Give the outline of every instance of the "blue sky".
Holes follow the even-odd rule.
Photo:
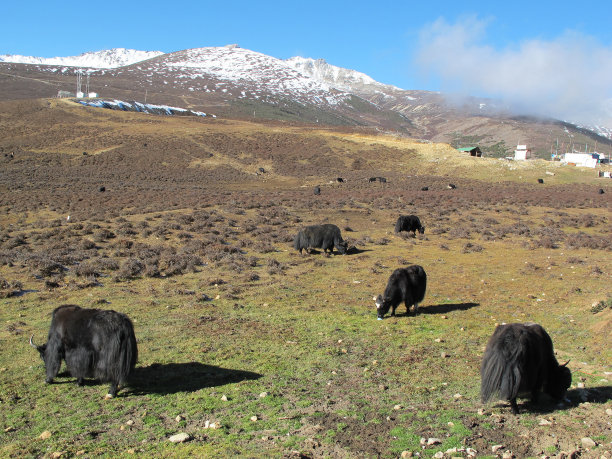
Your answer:
[[[527,104],[545,88],[546,101],[535,101],[534,105],[560,98],[570,99],[556,107],[560,114],[580,98],[580,91],[597,92],[586,96],[588,100],[612,99],[612,1],[565,2],[561,1],[386,1],[313,1],[297,3],[285,1],[156,1],[54,2],[37,0],[29,2],[6,2],[2,9],[4,21],[0,30],[0,54],[16,54],[44,57],[68,56],[118,47],[150,51],[170,52],[191,48],[237,43],[242,47],[283,59],[295,56],[322,58],[331,64],[360,71],[381,82],[409,89],[452,91],[511,99],[518,104]],[[565,68],[572,68],[571,75],[551,88],[546,84],[565,73]],[[573,88],[575,81],[580,78],[597,80]],[[512,78],[510,65],[522,67]],[[575,98],[565,96],[569,90],[576,92]],[[576,72],[574,65],[585,67]],[[535,66],[538,75],[531,75]],[[503,67],[503,74],[495,72]]]

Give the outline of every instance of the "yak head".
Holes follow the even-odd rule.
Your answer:
[[[373,298],[375,302],[377,310],[377,318],[378,320],[382,320],[385,314],[389,311],[390,305],[390,303],[384,300],[382,295],[378,295],[378,296]]]
[[[571,372],[567,366],[569,361],[564,364],[557,367],[549,377],[544,390],[548,394],[553,397],[559,399],[563,399],[567,390],[570,387],[572,378]]]
[[[336,246],[339,252],[344,255],[345,254],[347,254],[348,250],[348,242],[346,241],[342,241]]]
[[[29,340],[29,344],[39,352],[40,356],[43,360],[44,362],[45,358],[45,354],[47,346],[47,344],[39,345],[35,345],[33,341],[33,336],[35,335],[32,335]]]
[[[44,363],[47,375],[45,382],[50,384],[53,380],[53,376],[56,374],[59,367],[55,367],[60,364],[61,360],[54,362],[55,359],[47,353],[48,342],[42,345],[38,345],[34,344],[32,335],[29,342],[31,346],[35,348],[39,352],[40,356]]]
[[[425,230],[425,227],[424,226],[420,226],[418,229],[418,231],[420,234],[424,234]]]

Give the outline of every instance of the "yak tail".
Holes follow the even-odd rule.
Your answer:
[[[122,385],[126,382],[128,377],[135,366],[138,355],[136,340],[132,324],[128,317],[122,314],[118,314],[113,311],[109,311],[108,320],[104,325],[108,329],[106,334],[107,340],[104,349],[100,354],[96,367],[96,377],[102,381],[109,381],[117,384]]]
[[[485,403],[495,396],[504,400],[511,400],[516,398],[521,384],[521,372],[516,359],[510,359],[499,349],[486,349],[481,368],[481,389],[480,393],[482,402]]]

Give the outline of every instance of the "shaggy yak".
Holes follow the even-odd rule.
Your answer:
[[[332,254],[334,246],[341,254],[347,254],[348,243],[342,240],[340,229],[336,225],[330,224],[324,224],[322,225],[313,225],[302,228],[294,238],[294,248],[301,253],[303,249],[309,252],[310,248],[321,248],[325,253],[328,249]]]
[[[394,316],[396,308],[403,300],[409,314],[410,308],[414,304],[414,314],[416,315],[418,311],[418,303],[422,302],[426,291],[427,276],[423,268],[418,265],[414,265],[404,268],[399,268],[394,271],[389,278],[384,294],[374,298],[376,304],[378,320],[381,320],[391,307],[391,316]]]
[[[516,401],[517,395],[525,393],[530,394],[532,403],[537,403],[540,390],[557,399],[562,399],[571,383],[571,372],[566,366],[568,362],[562,365],[557,362],[553,350],[552,340],[542,326],[532,323],[514,323],[501,325],[496,328],[486,347],[481,368],[481,399],[484,404],[494,396],[510,401],[512,412],[518,415],[518,407]]]
[[[419,217],[415,215],[409,215],[407,216],[400,216],[396,222],[394,231],[397,233],[404,231],[412,231],[416,235],[417,230],[420,234],[424,234],[425,228],[421,223]]]
[[[37,346],[33,342],[33,334],[29,343],[38,350],[46,368],[46,383],[51,383],[58,373],[63,358],[71,375],[77,378],[77,385],[83,385],[85,378],[94,378],[104,382],[110,382],[109,396],[114,397],[117,393],[119,386],[123,386],[137,361],[137,346],[132,323],[126,315],[112,310],[83,309],[75,305],[63,305],[53,311],[47,344]]]

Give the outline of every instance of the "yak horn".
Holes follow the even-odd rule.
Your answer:
[[[569,359],[568,361],[560,366],[564,367],[568,365],[567,364],[571,361]]]
[[[33,334],[30,338],[29,343],[31,346],[37,349],[38,349],[38,345],[37,347],[33,342],[33,336],[34,336]]]

